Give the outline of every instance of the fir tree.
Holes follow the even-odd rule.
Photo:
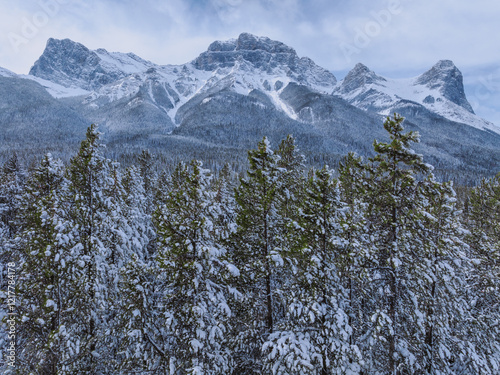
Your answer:
[[[377,253],[377,257],[374,269],[374,283],[378,288],[379,300],[371,320],[375,323],[373,334],[377,340],[374,348],[377,358],[374,367],[392,374],[398,374],[407,369],[412,368],[416,360],[415,351],[411,346],[411,338],[415,333],[415,324],[420,313],[417,306],[413,306],[412,294],[407,292],[404,281],[406,273],[413,266],[405,261],[418,243],[417,215],[422,198],[422,194],[416,177],[420,174],[426,174],[430,168],[410,147],[411,143],[418,142],[418,133],[412,132],[404,133],[402,123],[404,119],[395,114],[393,118],[387,118],[383,125],[390,137],[390,143],[374,142],[374,149],[377,154],[364,169],[368,171],[365,183],[370,185],[367,192],[368,217]]]
[[[201,169],[201,162],[193,161],[188,167],[182,164],[177,167],[172,178],[172,188],[167,197],[164,205],[159,208],[155,214],[155,218],[160,246],[158,257],[159,267],[165,278],[164,314],[167,318],[166,328],[173,339],[167,353],[169,357],[171,374],[227,374],[231,367],[231,357],[227,346],[228,320],[231,313],[227,303],[228,290],[223,277],[227,270],[235,271],[234,267],[224,261],[225,249],[218,244],[219,233],[214,223],[219,214],[214,192],[209,189],[211,177],[207,170]]]
[[[359,351],[356,346],[350,344],[352,331],[346,309],[349,305],[349,294],[342,284],[340,270],[343,266],[347,243],[342,223],[344,219],[344,205],[340,200],[338,185],[332,178],[331,171],[325,167],[315,172],[308,182],[300,215],[297,225],[297,242],[295,246],[294,279],[286,293],[289,297],[288,313],[282,325],[282,330],[272,334],[265,346],[268,357],[267,367],[269,372],[280,374],[309,374],[354,373],[359,370]]]
[[[76,291],[72,288],[71,275],[75,260],[67,247],[68,240],[66,227],[67,223],[64,218],[65,203],[61,198],[62,192],[68,185],[63,176],[64,170],[61,162],[53,159],[48,153],[29,178],[25,193],[22,198],[19,219],[23,229],[15,245],[19,267],[18,290],[20,324],[18,328],[18,365],[16,369],[18,373],[59,374],[64,366],[63,354],[66,350],[64,343],[67,335],[66,327],[71,320],[71,309],[78,297]]]
[[[283,226],[281,219],[277,212],[278,196],[281,186],[281,171],[278,165],[279,157],[272,152],[268,139],[264,138],[258,145],[257,149],[248,152],[249,169],[245,178],[241,178],[239,187],[235,190],[237,230],[232,239],[234,250],[232,254],[236,265],[240,270],[241,276],[236,283],[245,298],[237,305],[238,315],[238,321],[234,324],[239,333],[235,340],[235,352],[238,357],[239,365],[236,371],[243,373],[250,373],[254,371],[260,371],[261,361],[261,348],[268,335],[274,331],[275,325],[276,311],[278,304],[275,299],[278,281],[276,277],[278,268],[284,265],[280,246],[283,242],[280,233]]]

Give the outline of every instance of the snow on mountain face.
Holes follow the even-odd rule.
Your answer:
[[[151,106],[168,116],[173,124],[180,124],[179,109],[188,103],[201,103],[208,100],[216,93],[230,91],[243,95],[257,95],[262,98],[262,105],[271,105],[292,119],[301,118],[282,97],[283,90],[291,83],[305,86],[319,93],[340,96],[351,104],[367,111],[387,115],[405,103],[413,103],[450,120],[467,124],[480,129],[487,129],[500,133],[500,128],[476,116],[465,96],[462,75],[451,61],[443,60],[419,77],[408,79],[387,79],[376,74],[362,64],[357,64],[341,83],[337,83],[335,76],[306,57],[299,58],[294,49],[278,41],[243,33],[236,39],[214,42],[192,62],[177,66],[171,65],[161,66],[145,60],[131,53],[109,52],[103,49],[93,51],[82,45],[67,39],[63,40],[49,39],[45,51],[30,71],[30,77],[43,85],[55,98],[85,95],[82,104],[90,110],[105,111],[110,104],[120,102],[131,110],[138,107]]]
[[[103,49],[92,51],[86,47],[79,43],[74,42],[68,39],[60,40],[50,38],[42,55],[35,63],[28,74],[51,81],[66,87],[78,87],[85,90],[90,90],[97,89],[133,73],[144,71],[155,65],[132,54],[110,53]]]
[[[13,72],[4,68],[0,67],[0,76],[12,78],[16,78],[27,79],[34,81],[38,83],[46,89],[51,96],[55,98],[72,97],[77,96],[84,95],[90,92],[77,87],[68,88],[45,79],[29,75],[20,75]]]
[[[213,71],[219,68],[228,68],[233,67],[238,63],[247,63],[259,72],[266,74],[283,73],[297,83],[313,86],[321,91],[329,91],[332,86],[336,84],[336,79],[334,75],[325,69],[318,66],[311,60],[305,57],[299,58],[295,50],[278,41],[274,41],[266,37],[258,37],[247,33],[243,33],[236,39],[223,42],[218,41],[211,44],[206,52],[202,53],[198,58],[193,61],[194,66],[198,69],[208,71]]]
[[[265,94],[274,106],[293,118],[297,117],[280,98],[280,93],[290,82],[299,83],[324,93],[331,93],[337,81],[333,74],[318,66],[309,58],[299,58],[294,50],[280,42],[273,41],[268,38],[258,37],[248,34],[241,34],[238,39],[226,41],[218,41],[211,44],[206,52],[190,63],[177,66],[172,65],[164,66],[155,65],[138,72],[131,70],[133,74],[128,75],[96,89],[83,102],[93,108],[101,107],[111,102],[131,98],[130,106],[139,105],[146,100],[166,112],[174,123],[179,121],[176,117],[178,109],[197,95],[203,99],[217,92],[228,90],[247,96],[256,89]],[[135,96],[140,92],[145,93],[139,99]]]
[[[475,115],[470,104],[467,100],[464,91],[462,74],[450,60],[441,60],[426,72],[418,77],[406,79],[390,79],[379,76],[362,64],[357,64],[348,74],[343,81],[338,84],[334,91],[334,95],[337,95],[359,108],[384,115],[390,115],[399,104],[406,102],[412,102],[416,105],[421,105],[431,111],[447,119],[466,124],[484,130],[490,130],[500,134],[500,127]]]
[[[422,85],[432,90],[437,89],[443,97],[456,104],[462,107],[471,113],[474,114],[473,110],[465,95],[463,83],[463,78],[462,74],[450,60],[441,60],[429,70],[417,78],[414,85]]]
[[[0,76],[7,77],[16,77],[16,73],[13,72],[7,69],[0,67]]]

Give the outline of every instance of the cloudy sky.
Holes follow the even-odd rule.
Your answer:
[[[243,31],[281,41],[295,48],[299,56],[309,56],[318,64],[332,71],[341,80],[357,62],[362,62],[377,73],[392,78],[416,76],[428,69],[440,59],[451,59],[463,73],[467,96],[476,112],[488,120],[500,124],[500,82],[500,44],[497,39],[500,34],[500,2],[487,0],[217,0],[0,0],[0,66],[18,73],[26,73],[42,52],[49,37],[68,38],[82,43],[91,49],[104,48],[110,51],[131,52],[159,64],[180,64],[190,61],[207,48],[212,41],[235,38]]]

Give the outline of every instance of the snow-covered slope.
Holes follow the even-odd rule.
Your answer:
[[[441,60],[425,73],[417,77],[406,79],[391,79],[379,76],[363,64],[357,64],[339,84],[333,93],[340,96],[351,104],[359,108],[385,115],[391,114],[398,105],[409,101],[423,106],[430,111],[452,121],[463,123],[484,130],[490,130],[500,134],[500,127],[477,116],[466,98],[464,91],[462,74],[450,60]]]
[[[13,72],[7,69],[0,67],[0,76],[7,77],[15,77],[17,76],[16,73]]]
[[[17,74],[11,71],[4,68],[0,67],[0,76],[4,77],[15,78],[28,79],[36,82],[43,86],[52,97],[57,98],[71,97],[85,95],[89,94],[89,91],[75,86],[70,87],[66,87],[48,80],[31,75],[25,75]]]
[[[69,87],[66,87],[48,80],[30,75],[18,75],[19,78],[29,79],[34,81],[38,83],[46,89],[49,94],[56,98],[63,98],[79,96],[86,95],[90,93],[90,91],[82,89],[83,88],[73,86]]]
[[[96,110],[119,100],[129,100],[130,107],[142,105],[146,100],[166,112],[175,124],[176,120],[177,109],[197,96],[206,101],[208,96],[221,91],[231,91],[244,95],[257,91],[264,94],[274,106],[292,118],[296,118],[296,114],[280,99],[280,93],[291,82],[302,84],[322,93],[331,93],[337,81],[333,74],[318,66],[309,58],[299,58],[294,50],[282,43],[244,33],[239,38],[223,42],[215,42],[195,60],[187,64],[160,66],[126,55],[99,50],[94,52],[100,59],[99,66],[122,78],[96,88],[84,100],[84,104]],[[82,82],[82,77],[88,80],[89,75],[86,70],[83,74],[77,72],[71,82],[84,88],[93,82]],[[39,70],[33,69],[30,74],[40,74]],[[70,81],[66,76],[63,81],[67,86]],[[88,51],[86,55],[91,55],[93,51]]]

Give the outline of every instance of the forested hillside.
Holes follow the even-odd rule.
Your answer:
[[[438,181],[423,157],[412,150],[419,138],[418,133],[404,131],[401,116],[395,115],[384,122],[387,142],[374,142],[373,157],[364,159],[352,153],[346,155],[336,172],[328,167],[308,169],[291,135],[275,146],[265,137],[248,155],[248,170],[240,176],[228,165],[212,173],[195,160],[158,172],[154,167],[154,153],[143,151],[136,164],[125,168],[105,157],[98,129],[92,124],[77,153],[66,164],[47,153],[36,166],[24,166],[13,153],[0,172],[0,245],[2,316],[1,343],[2,371],[7,374],[392,374],[500,374],[500,173],[457,196],[451,183]]]

